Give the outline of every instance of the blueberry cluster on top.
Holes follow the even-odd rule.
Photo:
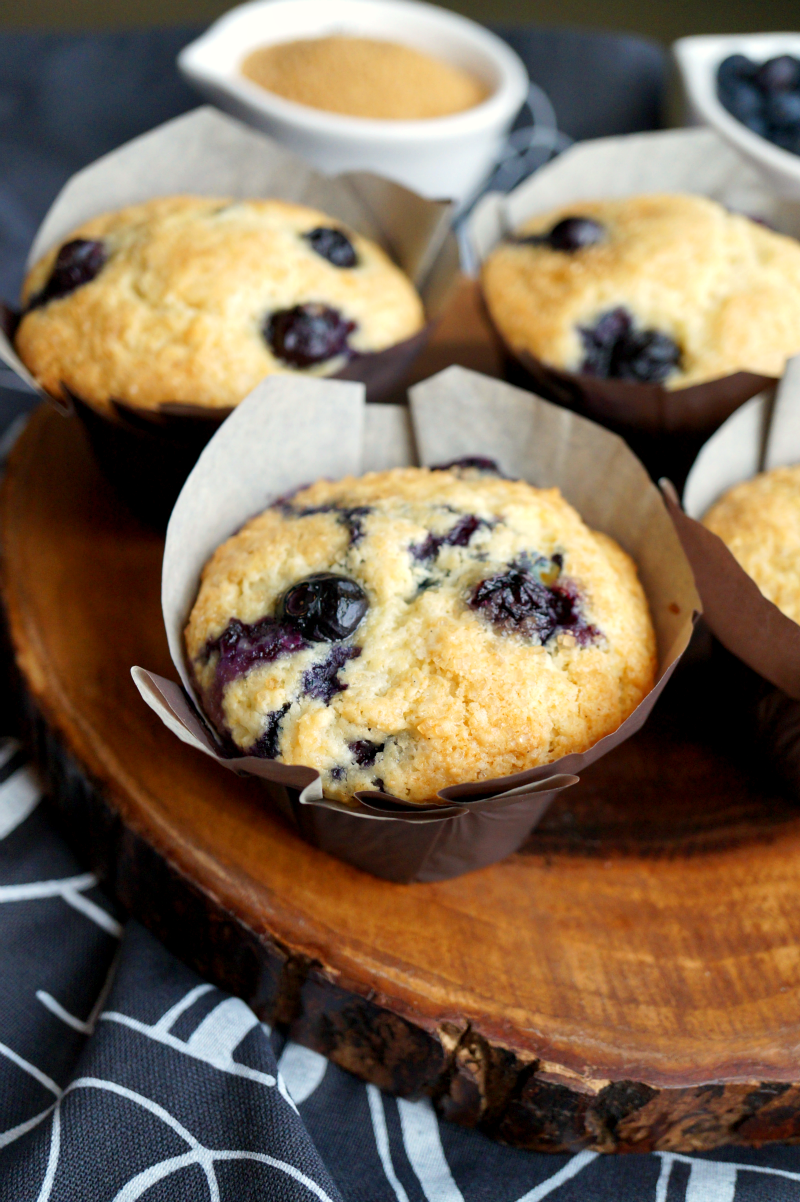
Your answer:
[[[777,56],[759,64],[741,54],[734,54],[724,59],[717,69],[717,92],[719,100],[727,111],[750,130],[785,150],[800,155],[800,59],[788,54]]]
[[[625,308],[620,306],[601,315],[592,327],[580,327],[580,334],[586,354],[580,367],[582,372],[603,378],[624,379],[641,383],[662,383],[681,362],[681,350],[670,336],[657,330],[637,328],[631,315]]]

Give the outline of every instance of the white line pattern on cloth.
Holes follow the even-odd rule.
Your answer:
[[[519,1202],[538,1202],[552,1193],[564,1183],[573,1178],[597,1158],[598,1153],[587,1151],[582,1151],[571,1158],[571,1160],[546,1181],[541,1183],[516,1201]]]
[[[98,1018],[108,996],[120,958],[120,949],[118,948],[113,957],[101,989],[87,1019],[82,1020],[71,1014],[49,993],[44,990],[37,990],[35,994],[36,998],[57,1017],[74,1029],[88,1035],[94,1032]]]
[[[31,768],[26,766],[21,768],[0,785],[0,839],[4,839],[25,820],[41,801],[42,793],[40,784]],[[5,755],[0,761],[0,769],[16,751],[12,749],[10,755]]]
[[[103,929],[119,939],[122,932],[121,924],[100,906],[83,896],[84,891],[96,887],[99,879],[92,872],[79,875],[61,879],[0,886],[0,904],[20,902],[59,897]]]
[[[310,1178],[295,1166],[266,1154],[240,1150],[217,1150],[206,1147],[166,1110],[157,1103],[143,1095],[111,1081],[87,1077],[79,1078],[67,1088],[65,1095],[79,1089],[97,1089],[114,1093],[143,1107],[159,1118],[189,1144],[192,1150],[191,1159],[184,1157],[172,1158],[172,1162],[181,1161],[176,1167],[182,1167],[188,1163],[197,1163],[205,1172],[209,1186],[210,1202],[219,1202],[219,1188],[214,1169],[214,1161],[245,1159],[253,1160],[276,1169],[297,1181],[322,1202],[333,1202],[330,1196]],[[144,1193],[125,1193],[130,1183],[116,1195],[115,1202],[130,1202]],[[47,1196],[43,1194],[37,1202],[45,1202]],[[152,1177],[145,1188],[154,1183]],[[146,1177],[149,1170],[139,1177]]]
[[[54,1103],[45,1110],[12,1128],[8,1129],[0,1134],[0,1148],[10,1144],[37,1126],[52,1113],[57,1103]]]
[[[674,1162],[673,1156],[667,1152],[661,1155],[661,1166],[656,1186],[654,1202],[667,1202],[667,1196],[669,1188],[672,1167]]]
[[[276,1086],[277,1082],[275,1077],[222,1057],[217,1057],[212,1051],[210,1059],[204,1050],[198,1051],[193,1048],[188,1041],[183,1041],[174,1036],[160,1024],[150,1025],[118,1012],[104,1011],[99,1016],[101,1021],[116,1022],[186,1055],[227,1073],[255,1081],[270,1088]],[[244,1003],[237,1003],[244,1008]]]
[[[45,1073],[20,1056],[5,1044],[0,1043],[0,1055],[11,1061],[18,1067],[36,1080],[59,1099],[62,1092],[59,1086]]]
[[[211,984],[201,984],[190,991],[169,1009],[165,1013],[151,1029],[155,1032],[169,1032],[177,1019],[201,997],[214,990]]]
[[[50,1012],[75,1030],[87,1035],[92,1033],[93,1026],[90,1022],[82,1020],[71,1014],[49,993],[44,990],[37,990],[35,996]]]
[[[736,1193],[737,1171],[734,1165],[698,1160],[691,1164],[690,1174],[685,1196],[685,1202],[733,1202]]]
[[[306,1101],[316,1090],[324,1078],[329,1062],[320,1054],[292,1041],[288,1041],[278,1061],[279,1071],[291,1096],[298,1106]]]
[[[464,1202],[464,1198],[452,1175],[444,1154],[439,1129],[439,1123],[429,1099],[425,1098],[412,1102],[399,1098],[397,1102],[404,1144],[409,1161],[429,1202]]]
[[[53,1109],[52,1120],[50,1149],[45,1174],[38,1197],[36,1202],[47,1202],[51,1194],[58,1165],[61,1143],[61,1119],[60,1110],[61,1102],[59,1101]]]
[[[379,1156],[385,1175],[395,1194],[398,1202],[409,1202],[408,1195],[396,1175],[392,1161],[387,1127],[383,1101],[380,1091],[374,1085],[368,1084],[366,1090],[375,1140]]]

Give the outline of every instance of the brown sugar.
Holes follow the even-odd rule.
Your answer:
[[[246,57],[241,66],[242,74],[265,89],[292,101],[317,109],[358,117],[389,120],[413,120],[440,117],[472,108],[487,98],[488,90],[480,80],[463,70],[427,54],[398,43],[351,36],[329,36],[323,38],[298,40],[261,47]]]

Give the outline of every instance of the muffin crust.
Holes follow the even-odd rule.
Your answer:
[[[800,466],[774,468],[735,486],[713,505],[702,522],[726,544],[736,559],[757,584],[763,594],[787,616],[800,623]]]
[[[612,539],[589,529],[556,489],[544,490],[472,469],[435,470],[407,468],[312,485],[253,519],[217,550],[205,569],[186,631],[187,655],[207,714],[236,749],[318,768],[326,795],[345,799],[357,790],[381,788],[405,800],[422,801],[451,784],[508,775],[585,749],[618,727],[652,687],[656,666],[655,641],[647,605],[633,562]],[[333,573],[358,583],[369,603],[364,618],[351,634],[338,642],[309,640],[298,648],[296,634],[280,626],[290,589],[320,573]],[[265,617],[276,623],[284,651],[239,673],[221,672],[222,642],[245,631],[251,644]],[[515,625],[497,582],[524,579],[538,596],[555,598],[566,616],[537,635],[527,618]]]
[[[582,371],[586,352],[580,329],[590,330],[603,315],[621,308],[631,315],[635,328],[664,334],[676,344],[681,360],[663,382],[666,389],[680,388],[745,370],[769,376],[781,376],[786,359],[800,350],[800,244],[702,197],[678,194],[636,196],[618,200],[576,202],[533,218],[522,226],[516,236],[543,235],[566,217],[590,218],[603,228],[599,241],[572,251],[556,250],[545,243],[502,242],[488,257],[482,269],[483,289],[492,318],[510,347],[565,371]]]
[[[61,396],[63,385],[96,408],[108,409],[113,399],[149,409],[172,401],[222,409],[234,406],[270,373],[303,370],[319,376],[334,373],[346,362],[341,354],[300,370],[279,358],[264,333],[271,314],[307,304],[326,305],[355,327],[347,340],[352,353],[377,352],[413,336],[424,324],[423,306],[411,282],[378,246],[316,210],[276,200],[235,200],[181,196],[158,198],[92,219],[69,237],[102,242],[106,259],[98,274],[69,293],[25,312],[15,339],[20,356],[46,392]],[[317,253],[304,235],[321,226],[343,231],[355,251],[356,265],[342,268]],[[35,265],[24,282],[23,306],[36,297],[51,276],[59,247],[54,248]]]

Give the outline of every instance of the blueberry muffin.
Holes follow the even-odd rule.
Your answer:
[[[411,803],[431,799],[443,786],[512,774],[586,749],[619,726],[652,687],[656,665],[654,636],[646,600],[633,563],[612,539],[589,529],[556,489],[544,490],[501,476],[489,461],[472,460],[437,469],[406,468],[316,483],[273,505],[223,544],[208,562],[185,634],[188,658],[206,713],[231,750],[316,767],[327,795],[345,800],[357,790],[384,790]]]
[[[492,318],[508,346],[560,370],[681,388],[746,370],[779,378],[787,358],[800,351],[800,242],[772,231],[703,197],[678,194],[635,196],[624,199],[575,203],[536,217],[489,254],[482,271],[483,289]]]
[[[735,486],[713,505],[703,519],[703,524],[720,537],[763,594],[787,616],[800,623],[800,465],[773,469]]]
[[[354,355],[382,350],[410,337],[425,324],[422,303],[410,281],[378,246],[313,208],[274,200],[232,200],[179,196],[159,198],[92,219],[40,260],[29,273],[23,289],[23,316],[16,335],[17,352],[45,390],[57,396],[65,387],[96,408],[107,409],[112,398],[148,409],[172,401],[219,409],[234,406],[264,377],[275,372],[335,373]]]

